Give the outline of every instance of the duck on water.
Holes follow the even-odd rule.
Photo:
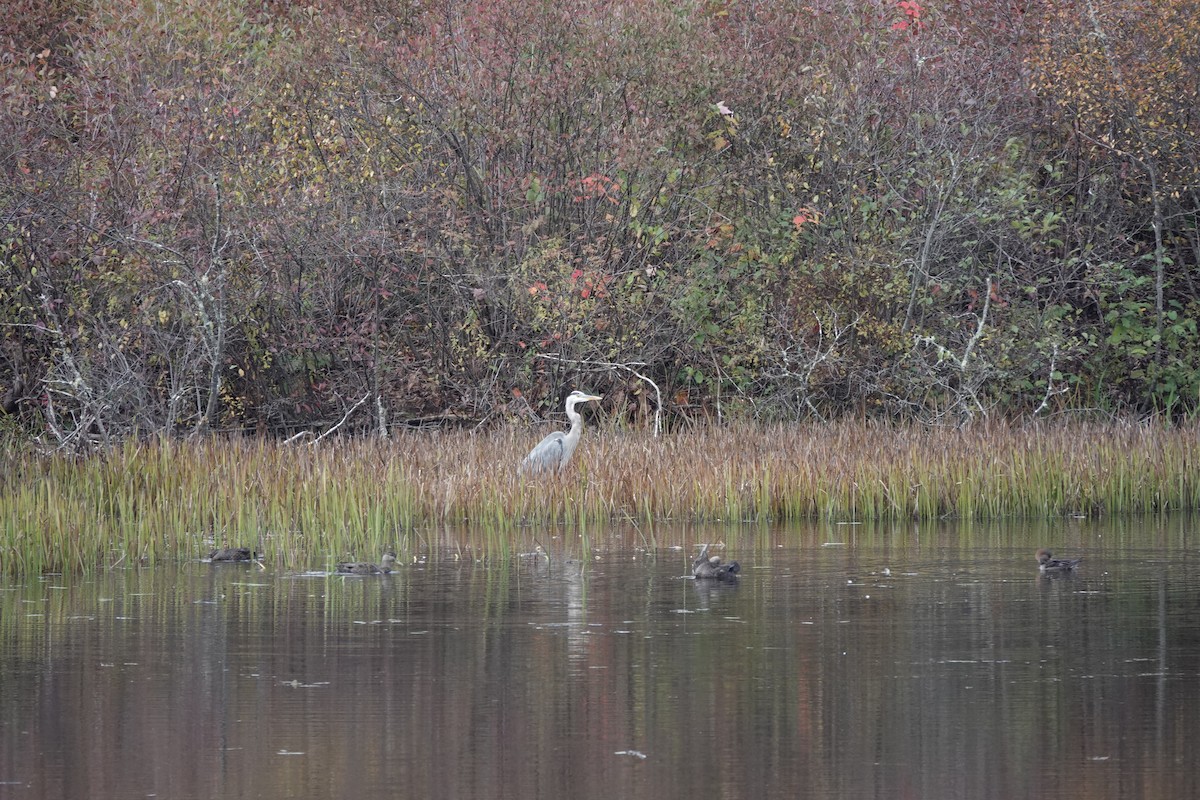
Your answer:
[[[382,556],[381,563],[377,565],[369,562],[342,562],[337,564],[335,572],[341,574],[368,575],[373,574],[390,574],[397,557],[391,553],[386,553]]]
[[[1047,548],[1040,548],[1036,553],[1036,559],[1039,565],[1039,571],[1044,574],[1054,574],[1073,573],[1083,559],[1054,559],[1051,551]]]
[[[736,561],[723,564],[719,556],[708,556],[709,544],[702,544],[700,552],[692,562],[692,574],[695,579],[714,580],[725,582],[736,582],[740,571],[740,564]]]
[[[217,563],[249,562],[254,560],[257,556],[256,552],[250,548],[244,547],[225,547],[212,550],[207,557],[210,562]]]

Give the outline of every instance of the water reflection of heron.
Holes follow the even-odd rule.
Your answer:
[[[695,579],[710,579],[725,582],[737,582],[740,565],[736,560],[726,564],[721,562],[720,557],[715,555],[708,558],[709,544],[703,544],[700,552],[693,561],[692,570]]]

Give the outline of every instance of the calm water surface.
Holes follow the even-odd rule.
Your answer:
[[[1040,529],[907,529],[864,536],[852,527],[747,534],[697,533],[687,541],[723,538],[746,569],[737,587],[706,586],[684,578],[688,550],[603,548],[582,562],[522,556],[490,564],[434,558],[385,577],[344,577],[203,564],[115,570],[91,577],[51,576],[0,586],[0,798],[272,798],[276,797],[549,798],[1028,798],[1200,798],[1200,557],[1186,519],[1099,526],[1078,523]],[[1042,542],[1086,559],[1078,577],[1040,578],[1031,553]]]

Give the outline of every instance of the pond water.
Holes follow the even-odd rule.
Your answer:
[[[113,570],[91,576],[45,576],[0,586],[0,798],[273,798],[277,797],[550,798],[1057,798],[1200,798],[1200,558],[1188,519],[1099,523],[1073,521],[1047,526],[905,528],[871,533],[850,526],[786,530],[684,532],[689,548],[626,548],[598,535],[583,560],[518,556],[488,563],[434,557],[381,577],[345,577],[203,563]],[[709,585],[683,578],[692,541],[720,540],[745,569],[737,586]],[[1085,560],[1076,577],[1040,577],[1031,553],[1040,543]]]

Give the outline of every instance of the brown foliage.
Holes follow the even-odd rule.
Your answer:
[[[396,418],[488,417],[556,407],[565,389],[580,384],[608,395],[617,414],[650,415],[649,397],[676,398],[672,416],[835,416],[852,409],[935,420],[1093,404],[1134,411],[1195,406],[1196,217],[1195,44],[1188,0],[1150,0],[1131,6],[1026,6],[963,0],[934,9],[916,2],[778,3],[323,2],[306,6],[177,0],[171,3],[35,4],[6,27],[0,161],[3,172],[0,384],[10,413],[68,440],[147,430],[194,432],[217,426],[284,430],[339,424],[383,432]],[[1095,50],[1095,25],[1107,32],[1106,51]]]

